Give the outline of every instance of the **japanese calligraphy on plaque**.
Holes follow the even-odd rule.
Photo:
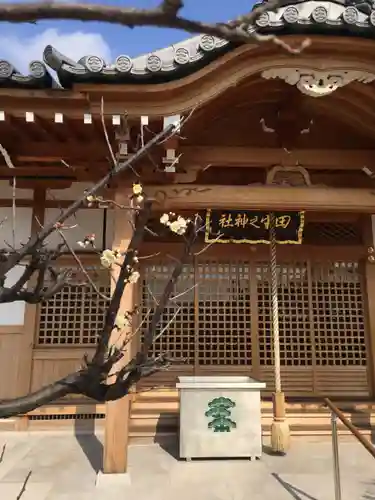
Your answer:
[[[206,215],[206,225],[205,242],[210,243],[215,241],[218,243],[243,243],[258,244],[262,243],[267,244],[270,242],[270,224],[271,220],[270,213],[264,212],[241,210],[207,210]],[[278,244],[302,244],[304,224],[304,212],[291,212],[275,212],[276,240]]]

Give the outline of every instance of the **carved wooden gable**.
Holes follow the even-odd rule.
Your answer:
[[[206,145],[262,147],[269,148],[281,147],[302,148],[321,148],[328,149],[355,148],[372,149],[375,136],[375,122],[370,115],[366,117],[356,112],[349,100],[347,110],[345,100],[338,100],[333,94],[322,99],[313,99],[280,81],[277,87],[273,81],[269,92],[260,90],[258,86],[246,95],[238,90],[236,98],[224,95],[216,100],[215,106],[211,104],[192,117],[185,130],[186,140],[185,144]],[[340,89],[335,94],[341,99],[345,89]],[[267,83],[263,81],[263,87],[267,87]]]

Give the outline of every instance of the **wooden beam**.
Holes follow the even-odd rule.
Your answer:
[[[275,165],[295,166],[297,162],[302,166],[306,168],[343,169],[360,169],[364,166],[373,165],[375,160],[375,150],[333,150],[311,149],[294,150],[289,153],[283,149],[268,148],[229,147],[207,146],[181,146],[177,152],[182,153],[181,164],[200,164],[204,166],[209,165],[213,166],[268,167]]]
[[[294,150],[290,153],[280,148],[223,147],[217,146],[180,146],[177,151],[177,155],[182,153],[180,164],[186,166],[190,164],[208,166],[270,167],[274,165],[295,166],[297,162],[305,168],[344,169],[360,169],[364,166],[372,166],[375,162],[375,150],[335,150],[313,149]],[[67,143],[51,142],[38,143],[22,141],[7,149],[16,162],[59,162],[63,159],[79,160],[86,160],[91,158],[104,159],[109,156],[108,148],[104,141],[96,140],[94,144],[71,141]]]
[[[59,166],[51,166],[40,164],[42,165],[19,166],[15,165],[15,169],[10,169],[4,166],[0,166],[0,177],[8,178],[19,177],[53,177],[76,178],[76,172],[63,165]]]
[[[236,258],[247,260],[253,262],[269,261],[269,245],[255,245],[250,249],[251,245],[225,244],[225,245],[217,243],[210,246],[206,246],[204,254],[205,258],[224,262],[228,260],[228,255],[235,254]],[[316,262],[329,261],[332,257],[333,252],[337,261],[348,261],[352,262],[362,259],[368,250],[364,246],[358,245],[341,246],[335,245],[310,245],[303,243],[303,257]],[[147,242],[142,245],[140,253],[141,258],[152,255],[148,260],[148,264],[158,263],[161,255],[169,255],[173,257],[178,258],[183,250],[183,245],[179,243],[170,243]],[[288,262],[293,261],[298,262],[301,257],[301,245],[279,245],[277,251],[277,255],[281,262]],[[196,253],[202,250],[202,242],[194,247],[194,252]]]
[[[146,191],[148,196],[155,199],[155,209],[158,205],[162,210],[171,209],[181,210],[215,208],[284,210],[300,210],[323,211],[346,212],[375,213],[375,190],[371,189],[345,188],[333,188],[258,186],[238,186],[180,184],[182,185],[147,186]]]
[[[17,179],[17,187],[21,189],[42,189],[46,190],[57,189],[65,189],[69,188],[76,179],[52,179],[54,178],[46,179],[36,177],[35,179],[24,179],[26,178]]]
[[[81,161],[94,158],[105,159],[109,154],[108,147],[105,145],[100,145],[100,141],[96,137],[97,144],[90,147],[90,143],[85,144],[81,143],[70,143],[51,142],[40,143],[39,148],[33,143],[20,143],[17,151],[13,152],[13,147],[8,148],[8,152],[14,157],[17,162],[24,163],[35,162],[42,163],[59,163],[63,159],[81,160]]]

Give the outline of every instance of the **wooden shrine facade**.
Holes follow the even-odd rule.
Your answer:
[[[169,50],[133,60],[128,69],[126,57],[98,71],[100,58],[84,58],[76,63],[47,46],[42,64],[58,71],[59,83],[33,75],[21,79],[14,69],[5,77],[0,76],[0,142],[7,151],[14,169],[0,156],[0,212],[9,220],[3,224],[4,242],[12,240],[12,182],[16,175],[17,240],[24,241],[112,167],[111,150],[117,160],[126,161],[146,142],[171,121],[183,120],[182,131],[158,146],[134,166],[148,195],[154,199],[155,228],[162,213],[168,211],[189,215],[208,210],[305,211],[306,220],[301,245],[278,245],[278,293],[280,316],[281,379],[287,397],[320,398],[324,395],[356,401],[375,397],[375,279],[373,219],[375,212],[375,76],[373,70],[375,43],[361,32],[358,37],[325,35],[313,19],[312,46],[292,57],[270,44],[236,47],[208,37],[195,37]],[[172,395],[178,374],[247,373],[266,381],[268,392],[273,389],[273,357],[271,345],[269,249],[265,244],[205,244],[202,238],[193,261],[185,267],[171,303],[164,314],[162,327],[170,325],[154,346],[155,354],[166,351],[182,361],[170,369],[142,382],[138,388],[163,387]],[[78,271],[72,283],[47,303],[0,311],[0,399],[24,394],[74,370],[92,350],[103,320],[104,301],[81,284],[84,279]],[[109,276],[100,268],[98,256],[80,249],[76,242],[85,234],[96,233],[98,250],[108,248],[125,239],[113,211],[105,207],[83,208],[71,222],[74,228],[65,235],[104,294],[110,294]],[[145,315],[160,291],[182,246],[175,237],[161,235],[143,242],[141,256],[153,256],[142,261],[141,280],[136,291]],[[104,195],[126,202],[132,183],[139,178],[132,171],[113,180]],[[299,44],[306,35],[284,32],[287,43]],[[192,58],[183,63],[178,49],[186,49]],[[107,409],[93,407],[90,413],[104,415]],[[55,236],[46,243],[52,248],[59,240]],[[79,404],[69,400],[65,406],[77,409]],[[68,255],[61,265],[73,265]],[[134,339],[133,350],[142,339]]]
[[[349,214],[326,215],[309,213],[307,217],[303,245],[279,248],[279,294],[281,349],[284,385],[288,395],[317,397],[321,395],[363,397],[369,396],[370,388],[368,375],[369,333],[367,324],[366,266],[367,248],[364,244],[366,218]],[[174,294],[180,297],[170,303],[163,317],[161,329],[169,325],[168,329],[155,344],[154,354],[167,351],[182,362],[172,370],[145,381],[143,386],[158,385],[173,387],[178,373],[249,373],[267,381],[269,390],[273,385],[270,313],[270,283],[268,247],[264,245],[213,245],[185,268]],[[84,352],[95,344],[103,320],[104,300],[82,284],[84,277],[78,270],[70,286],[39,307],[35,337],[32,389],[50,381],[52,369],[66,371]],[[162,291],[174,262],[164,255],[178,255],[180,245],[171,241],[145,243],[142,252],[145,256],[160,251],[161,255],[147,260],[142,267],[140,290],[144,317]],[[108,275],[92,257],[82,256],[101,293],[110,294]]]
[[[368,251],[366,244],[366,217],[350,214],[326,214],[308,212],[306,216],[303,245],[278,245],[278,290],[282,375],[284,389],[288,396],[318,397],[325,393],[335,397],[368,397],[372,391],[369,382],[369,333],[367,315],[366,271]],[[230,244],[220,245],[214,244],[203,253],[199,252],[193,263],[186,266],[175,291],[177,299],[169,305],[163,318],[163,327],[168,326],[169,335],[161,336],[155,346],[155,354],[166,350],[182,362],[180,366],[144,382],[147,387],[158,383],[172,387],[178,374],[231,374],[248,373],[267,382],[269,392],[273,386],[273,359],[271,339],[271,304],[269,247],[265,245]],[[142,290],[144,315],[158,297],[173,267],[173,259],[158,256],[145,265]],[[150,241],[143,251],[178,256],[178,244],[171,241],[158,242]],[[180,311],[172,322],[177,307]]]
[[[324,394],[334,397],[369,397],[367,366],[364,302],[358,262],[345,261],[333,262],[328,261],[322,262],[301,258],[299,262],[282,262],[279,266],[279,301],[282,377],[284,390],[288,396],[318,397]],[[181,359],[181,366],[168,373],[158,376],[164,384],[173,386],[176,374],[249,374],[266,382],[269,393],[274,386],[273,352],[271,338],[270,268],[268,260],[227,259],[202,259],[193,266],[186,266],[179,286],[188,288],[199,282],[194,293],[178,302],[180,312],[170,326],[168,335],[162,336],[155,345],[155,353],[167,351],[173,356]],[[144,312],[151,306],[150,299],[146,299],[148,286],[156,298],[171,265],[151,265],[146,268]],[[171,321],[176,311],[174,304],[164,314],[163,328]]]

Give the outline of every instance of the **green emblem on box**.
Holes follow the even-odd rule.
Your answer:
[[[236,424],[231,418],[231,409],[236,406],[234,402],[230,399],[222,396],[214,399],[208,403],[209,409],[205,412],[205,416],[212,419],[208,424],[208,428],[212,429],[215,432],[231,432],[231,430],[236,428]]]

